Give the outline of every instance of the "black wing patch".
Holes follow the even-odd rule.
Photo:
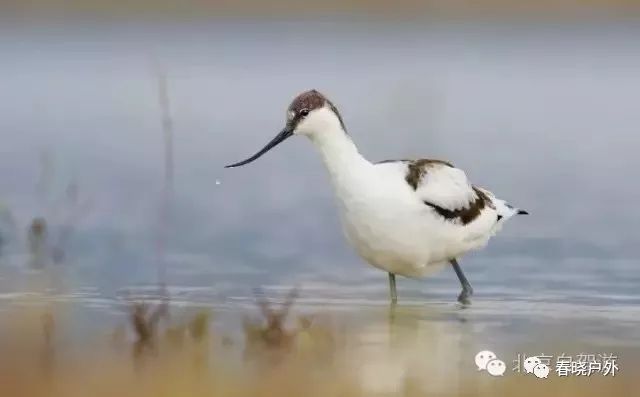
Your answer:
[[[489,197],[484,192],[474,186],[473,189],[477,196],[475,200],[469,204],[466,208],[451,210],[442,207],[435,204],[424,201],[424,204],[432,208],[441,216],[447,220],[460,222],[462,225],[466,225],[473,221],[480,215],[482,210],[486,207],[495,208]]]

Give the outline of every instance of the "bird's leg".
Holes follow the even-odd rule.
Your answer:
[[[456,259],[455,258],[450,261],[462,286],[462,290],[458,297],[458,302],[465,305],[470,304],[469,298],[473,294],[473,290]]]
[[[396,305],[397,301],[396,282],[395,274],[391,273],[388,273],[389,279],[390,293],[391,303]]]

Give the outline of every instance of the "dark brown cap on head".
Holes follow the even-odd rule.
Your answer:
[[[297,115],[304,109],[311,111],[320,108],[324,106],[327,100],[321,93],[314,89],[314,90],[307,91],[300,94],[293,100],[288,110],[293,112]]]
[[[345,125],[341,116],[334,104],[318,91],[314,89],[307,91],[300,94],[293,100],[288,109],[288,111],[292,113],[290,116],[290,122],[295,125],[305,116],[302,111],[310,112],[316,109],[322,108],[326,105],[335,113],[339,120],[343,130],[346,131]]]

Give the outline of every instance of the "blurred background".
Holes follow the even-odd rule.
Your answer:
[[[3,1],[0,9],[0,314],[9,317],[24,307],[65,314],[65,335],[79,335],[132,322],[129,339],[141,330],[134,320],[150,309],[136,308],[142,302],[186,310],[204,309],[216,312],[215,320],[194,316],[224,334],[242,333],[242,315],[256,312],[256,286],[281,300],[296,286],[294,309],[301,313],[325,313],[352,332],[349,346],[374,346],[387,350],[391,319],[418,341],[452,340],[451,345],[424,346],[414,349],[439,361],[453,357],[454,378],[439,377],[440,392],[468,377],[478,380],[472,357],[481,348],[490,347],[511,358],[524,349],[558,354],[569,348],[627,355],[626,371],[637,370],[640,314],[638,234],[640,189],[637,182],[640,112],[640,2],[632,0],[549,1],[349,1],[343,2],[170,0],[129,2],[43,0]],[[476,292],[473,307],[463,311],[454,304],[460,285],[450,268],[426,280],[399,280],[401,315],[388,317],[386,275],[365,265],[344,241],[325,170],[310,143],[292,139],[250,167],[224,171],[223,166],[257,151],[281,128],[288,103],[297,93],[314,87],[338,105],[352,137],[369,160],[422,157],[447,159],[466,170],[471,179],[532,214],[511,221],[484,251],[468,255],[460,261]],[[369,380],[400,370],[383,367],[365,371]],[[367,388],[398,392],[397,378]],[[622,383],[604,384],[606,391]]]

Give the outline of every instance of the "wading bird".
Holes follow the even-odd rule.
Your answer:
[[[298,95],[288,107],[285,128],[262,149],[246,160],[226,166],[226,168],[238,167],[252,162],[291,136],[300,135],[308,137],[319,151],[329,174],[337,199],[346,236],[359,255],[371,265],[388,272],[391,300],[397,303],[396,276],[421,277],[438,265],[451,264],[462,286],[458,301],[467,305],[473,290],[456,259],[470,251],[483,247],[507,219],[517,214],[527,214],[525,210],[518,209],[497,198],[488,190],[471,184],[463,171],[446,161],[425,159],[409,160],[390,160],[373,163],[363,157],[347,132],[342,117],[333,103],[315,89]]]

